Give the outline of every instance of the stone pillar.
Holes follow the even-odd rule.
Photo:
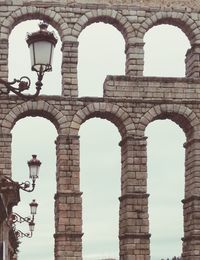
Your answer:
[[[4,39],[0,39],[0,78],[6,80],[7,80],[8,76],[8,40]],[[0,89],[1,89],[5,91],[6,89],[4,85],[0,84]]]
[[[12,135],[10,134],[1,134],[0,137],[0,177],[3,176],[11,176],[11,149]],[[6,259],[8,259],[9,243],[9,228],[6,222],[2,222],[0,226],[1,230],[0,229],[1,241],[5,241],[5,251]],[[9,196],[9,192],[8,192],[6,193],[5,194],[5,201],[9,201],[8,196]],[[3,196],[3,194],[0,195]]]
[[[144,64],[144,43],[139,43],[128,43],[126,46],[126,51],[125,49],[126,57],[126,75],[129,76],[143,76]]]
[[[56,143],[57,157],[57,193],[55,196],[55,224],[56,232],[54,236],[55,238],[55,260],[82,260],[82,200],[79,185],[79,136],[68,136],[64,135],[62,136],[58,136]]]
[[[62,48],[63,57],[62,70],[62,84],[63,88],[62,91],[62,95],[68,97],[78,97],[78,85],[77,74],[78,54],[78,47],[79,43],[78,42],[66,41],[68,42],[64,42]]]
[[[0,39],[0,78],[7,79],[8,73],[8,40],[4,39]]]
[[[187,51],[186,56],[185,62],[186,64],[186,77],[197,78],[199,78],[200,76],[200,44],[195,44]]]
[[[120,228],[119,232],[120,244],[120,260],[149,260],[150,258],[149,241],[150,237],[149,230],[148,207],[147,180],[147,168],[146,164],[147,160],[146,155],[146,138],[137,137],[129,136],[122,140],[120,144],[121,145],[122,161],[122,185],[121,189],[122,194],[120,198],[120,222],[119,224]]]
[[[185,144],[186,151],[185,172],[185,199],[183,200],[184,216],[184,228],[183,249],[183,260],[200,260],[200,176],[199,172],[200,166],[200,139],[192,139]]]
[[[12,176],[11,175],[11,149],[12,135],[10,134],[1,134],[0,137],[0,175]]]

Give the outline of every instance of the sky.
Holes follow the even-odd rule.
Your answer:
[[[118,144],[121,138],[117,128],[113,124],[106,120],[94,118],[87,121],[80,128],[80,145],[81,161],[80,168],[81,190],[83,194],[83,260],[97,260],[110,257],[118,259],[119,252],[118,229],[118,218],[120,189],[120,148]],[[151,260],[158,260],[169,257],[181,255],[181,239],[183,235],[182,220],[183,215],[181,201],[184,195],[184,152],[183,145],[185,138],[183,131],[174,123],[169,120],[160,120],[150,124],[147,128],[145,133],[148,138],[148,191],[150,195],[149,204],[151,243]],[[13,136],[12,149],[12,165],[13,179],[20,181],[28,180],[28,170],[27,161],[31,159],[31,154],[37,154],[42,163],[40,171],[40,176],[36,184],[36,190],[30,194],[21,191],[21,201],[14,211],[24,216],[29,216],[29,204],[34,198],[39,203],[34,236],[30,239],[22,238],[20,246],[19,260],[53,260],[54,241],[53,237],[54,231],[54,195],[56,191],[55,176],[56,172],[55,141],[57,134],[55,127],[45,119],[28,117],[17,122],[12,131]],[[123,75],[125,70],[124,41],[121,34],[112,26],[100,23],[88,26],[80,35],[78,74],[79,86],[79,96],[102,96],[103,90],[103,85],[106,75]],[[185,54],[190,44],[180,29],[172,26],[163,25],[154,27],[145,36],[145,66],[144,75],[149,76],[184,76],[184,62]],[[36,73],[30,73],[29,52],[24,40],[26,33],[37,30],[38,21],[22,23],[14,28],[10,36],[9,63],[9,79],[18,78],[24,75],[30,76],[33,84],[36,80]],[[60,72],[61,60],[60,43],[59,41],[54,54],[53,72],[45,74],[42,93],[58,95],[61,93],[61,79]],[[27,226],[18,224],[17,228],[25,232],[29,231]]]

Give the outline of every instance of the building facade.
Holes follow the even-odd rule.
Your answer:
[[[11,130],[19,119],[30,116],[44,117],[49,120],[55,125],[58,135],[56,142],[57,170],[57,192],[55,196],[55,260],[82,260],[82,195],[79,184],[80,176],[79,159],[79,129],[82,123],[93,117],[105,118],[114,124],[118,129],[121,135],[121,187],[119,224],[120,260],[150,260],[150,240],[148,210],[147,177],[147,163],[145,130],[149,123],[158,119],[170,119],[179,125],[183,130],[186,136],[185,151],[185,196],[183,200],[184,224],[184,231],[182,255],[182,260],[200,260],[200,178],[199,174],[200,160],[200,67],[200,4],[198,0],[143,0],[139,1],[133,0],[36,0],[0,0],[0,78],[7,80],[8,74],[8,46],[9,36],[14,27],[23,21],[34,19],[40,19],[50,24],[58,31],[62,44],[62,96],[40,96],[36,99],[27,101],[13,95],[0,95],[0,172],[2,176],[12,176],[11,169],[11,149],[12,139]],[[115,76],[107,76],[104,83],[104,93],[102,98],[78,98],[77,66],[78,60],[78,38],[82,30],[89,25],[96,22],[103,22],[111,24],[120,31],[124,38],[126,45],[126,70],[125,75]],[[160,24],[169,24],[179,27],[189,39],[191,46],[186,55],[186,74],[184,78],[143,77],[144,57],[144,35],[152,27]],[[6,260],[10,259],[8,253],[8,235],[0,238],[6,241]]]

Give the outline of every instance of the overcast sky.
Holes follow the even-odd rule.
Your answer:
[[[90,119],[83,124],[80,131],[81,141],[81,191],[83,191],[83,254],[84,260],[95,260],[107,257],[118,258],[119,251],[118,240],[118,219],[120,188],[120,149],[118,145],[121,139],[118,129],[112,124],[106,120],[96,119]],[[181,238],[183,234],[182,226],[183,222],[181,201],[184,193],[184,154],[183,145],[185,138],[183,131],[173,122],[167,120],[151,123],[145,132],[148,137],[148,191],[150,195],[150,231],[152,235],[151,244],[151,260],[157,260],[181,254]],[[35,192],[31,194],[21,192],[22,201],[14,210],[24,216],[29,215],[29,203],[34,197],[39,204],[34,237],[30,239],[23,239],[20,247],[19,260],[53,260],[54,241],[53,237],[54,231],[54,216],[53,212],[55,188],[55,141],[57,134],[54,126],[45,119],[37,118],[26,118],[19,121],[13,129],[12,157],[13,161],[13,179],[24,181],[28,176],[27,160],[35,153],[42,162],[40,175]],[[120,33],[112,26],[100,23],[89,26],[81,33],[79,51],[79,96],[102,96],[103,90],[103,82],[107,74],[112,75],[123,75],[125,68],[124,41]],[[184,60],[186,51],[189,47],[189,43],[183,33],[175,27],[165,25],[152,28],[145,36],[145,75],[160,76],[184,76],[185,67]],[[26,22],[16,26],[10,37],[9,72],[10,81],[14,77],[18,77],[29,74],[34,84],[37,75],[30,73],[29,53],[24,40],[26,33],[37,30],[37,22]],[[58,43],[54,57],[53,72],[45,74],[43,93],[60,95],[61,91],[61,83],[60,70],[61,60],[60,43]],[[26,232],[28,227],[19,225],[18,228]]]

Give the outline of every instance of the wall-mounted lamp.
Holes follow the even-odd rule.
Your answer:
[[[18,189],[22,189],[24,191],[28,192],[32,192],[35,188],[35,184],[36,180],[39,176],[39,170],[41,163],[37,158],[37,155],[32,155],[32,159],[27,162],[27,163],[29,167],[29,178],[32,179],[32,188],[30,188],[31,185],[29,181],[22,182],[21,184],[12,180],[11,178],[6,176],[4,177],[2,177],[2,179],[0,183],[0,190],[2,193],[4,189],[5,191],[7,186],[8,188],[9,184],[11,184],[15,185]]]
[[[20,80],[16,79],[12,82],[8,82],[0,78],[0,84],[2,84],[6,87],[5,91],[0,88],[0,95],[5,94],[9,94],[10,91],[14,93],[20,97],[28,100],[33,99],[39,95],[42,85],[42,80],[45,72],[52,70],[52,60],[54,48],[56,46],[57,40],[52,32],[47,31],[48,25],[43,22],[39,24],[40,30],[31,34],[28,34],[26,41],[30,50],[31,62],[31,66],[32,71],[36,71],[37,73],[38,79],[36,83],[36,90],[35,94],[31,95],[27,95],[22,93],[24,91],[29,89],[31,82],[29,78],[25,76],[21,77]],[[14,86],[17,82],[18,87],[14,87]]]
[[[21,238],[25,237],[30,238],[32,237],[35,225],[34,219],[37,212],[38,203],[34,200],[29,204],[30,206],[31,217],[23,217],[16,213],[11,213],[10,217],[10,221],[13,228],[15,234],[17,238]],[[24,223],[22,222],[27,222],[29,226],[29,232],[27,233],[25,233],[20,230],[16,230],[16,223]]]

